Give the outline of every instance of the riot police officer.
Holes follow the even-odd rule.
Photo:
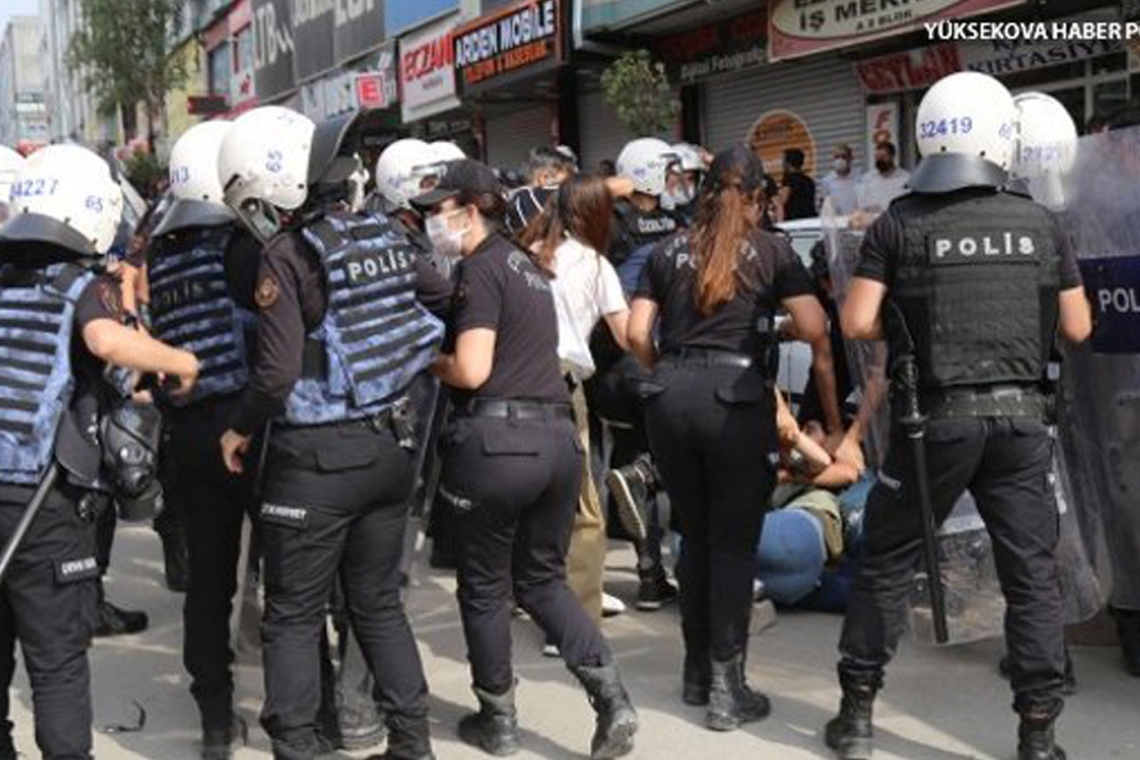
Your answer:
[[[466,159],[448,163],[437,188],[413,200],[427,215],[427,228],[438,251],[461,257],[449,349],[436,364],[436,373],[453,391],[453,418],[445,436],[444,470],[439,491],[455,507],[458,530],[458,596],[479,712],[463,717],[458,729],[462,740],[496,756],[517,752],[519,739],[515,708],[510,636],[510,596],[534,617],[586,690],[598,717],[591,748],[592,758],[616,758],[631,751],[638,719],[620,679],[616,663],[599,630],[565,583],[565,566],[583,468],[566,387],[559,367],[557,318],[550,286],[533,261],[500,233],[508,209],[499,182],[487,166]]]
[[[654,369],[653,376],[640,382],[649,439],[680,526],[683,542],[677,568],[685,650],[682,697],[687,704],[708,705],[706,724],[711,730],[727,731],[768,715],[768,699],[746,686],[744,670],[751,612],[755,555],[763,521],[763,509],[776,483],[777,445],[776,401],[771,368],[765,359],[775,340],[774,311],[785,307],[803,340],[814,343],[826,334],[826,318],[801,263],[785,240],[760,229],[763,176],[761,161],[742,144],[716,154],[702,191],[695,226],[660,243],[654,250],[633,300],[628,331],[631,349],[643,365]],[[659,349],[654,347],[655,324],[660,332]]]
[[[661,561],[661,543],[665,526],[657,498],[659,478],[649,455],[641,400],[631,391],[641,373],[636,360],[617,345],[608,331],[600,327],[593,334],[590,346],[598,372],[584,384],[592,420],[593,451],[602,452],[601,425],[609,425],[614,440],[606,483],[622,524],[629,527],[638,556],[639,589],[635,605],[641,611],[654,611],[677,598],[677,588],[669,582]],[[631,298],[655,244],[675,233],[682,226],[677,215],[663,207],[662,200],[671,184],[684,184],[680,158],[666,142],[655,138],[639,138],[628,143],[619,154],[617,165],[618,175],[633,181],[633,194],[614,203],[614,237],[607,256],[618,272],[626,296]]]
[[[225,760],[244,733],[244,725],[234,714],[229,620],[236,589],[244,515],[252,512],[252,469],[237,475],[228,472],[218,452],[217,439],[227,427],[249,374],[249,357],[255,345],[254,291],[260,245],[238,222],[223,200],[217,173],[218,151],[231,123],[213,120],[190,128],[175,144],[170,157],[170,183],[173,202],[154,231],[146,256],[152,334],[160,340],[194,353],[201,360],[201,375],[193,393],[173,404],[163,404],[166,440],[164,489],[168,499],[178,499],[184,505],[190,568],[184,615],[184,663],[192,679],[191,692],[200,710],[203,760]]]
[[[897,310],[913,338],[917,405],[928,420],[923,448],[920,437],[895,423],[882,475],[866,505],[864,549],[840,644],[839,680],[844,693],[839,715],[827,725],[826,740],[840,758],[867,758],[871,754],[871,705],[905,626],[908,592],[922,548],[923,522],[916,465],[929,458],[929,502],[935,526],[941,523],[964,490],[971,490],[991,537],[998,576],[1007,602],[1006,633],[1013,669],[1014,709],[1020,714],[1019,760],[1064,760],[1054,741],[1054,722],[1062,707],[1065,658],[1055,555],[1059,526],[1049,478],[1052,442],[1042,418],[1047,405],[1040,388],[1055,335],[1077,342],[1089,335],[1091,316],[1069,240],[1049,211],[1024,197],[1003,192],[1015,144],[1015,105],[1005,86],[988,76],[971,72],[951,75],[933,86],[918,108],[916,131],[924,159],[910,181],[911,193],[899,199],[869,228],[841,317],[845,338],[868,339],[883,336],[886,309]]]
[[[442,313],[450,304],[451,287],[381,215],[362,216],[341,210],[349,194],[346,184],[359,171],[359,158],[341,154],[352,120],[328,123],[316,130],[309,119],[281,107],[264,107],[237,118],[221,146],[218,171],[227,203],[258,236],[266,239],[255,296],[259,311],[257,356],[248,387],[221,444],[230,471],[242,471],[252,435],[272,417],[260,513],[266,604],[262,633],[267,698],[261,715],[277,760],[311,760],[319,751],[315,728],[320,688],[318,643],[335,577],[343,579],[351,624],[376,680],[375,698],[387,717],[389,760],[431,759],[424,673],[400,598],[400,563],[410,493],[414,483],[414,423],[406,390],[415,377],[433,361],[443,326],[424,305]]]
[[[105,162],[90,151],[67,144],[41,149],[19,170],[12,187],[10,217],[0,230],[0,537],[7,544],[18,527],[25,505],[40,507],[4,575],[0,604],[0,704],[6,728],[0,735],[0,758],[16,758],[7,720],[16,640],[20,640],[32,690],[37,744],[44,759],[71,760],[90,758],[92,714],[87,650],[94,625],[95,581],[99,573],[94,544],[95,499],[90,494],[110,482],[100,470],[102,457],[95,433],[110,398],[103,376],[106,362],[146,373],[164,373],[182,378],[180,392],[189,391],[199,370],[193,354],[166,346],[125,324],[118,282],[98,270],[103,255],[110,245],[121,214],[122,195]]]

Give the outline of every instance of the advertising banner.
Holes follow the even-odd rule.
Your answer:
[[[454,40],[456,76],[462,81],[465,92],[474,92],[555,68],[563,62],[563,34],[561,0],[524,0],[493,14],[479,18],[455,31]]]
[[[460,103],[456,95],[456,79],[454,65],[453,34],[456,24],[456,17],[452,16],[422,28],[402,38],[399,45],[400,93],[403,122],[408,123],[458,107]]]

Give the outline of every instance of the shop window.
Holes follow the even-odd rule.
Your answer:
[[[1095,84],[1092,89],[1092,94],[1093,114],[1111,114],[1128,104],[1128,82],[1125,78]]]
[[[1095,76],[1102,74],[1127,71],[1128,67],[1128,56],[1127,51],[1095,58],[1090,61],[1091,69],[1091,74]]]
[[[229,95],[233,70],[232,65],[231,42],[227,41],[208,52],[208,83],[211,94],[222,95]]]

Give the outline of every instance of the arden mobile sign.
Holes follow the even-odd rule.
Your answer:
[[[465,92],[474,92],[555,68],[564,61],[562,10],[560,0],[524,0],[493,14],[479,18],[457,29],[454,34],[455,66],[457,74],[463,83]]]
[[[962,18],[1020,5],[1025,0],[770,0],[769,59],[774,60],[794,58],[862,43],[919,29],[925,24],[945,19]]]

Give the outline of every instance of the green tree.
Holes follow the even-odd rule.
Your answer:
[[[85,88],[96,100],[100,111],[105,114],[121,113],[128,140],[136,131],[134,114],[138,104],[143,104],[149,117],[147,139],[150,150],[154,150],[155,122],[164,117],[167,93],[185,84],[188,76],[185,59],[170,53],[180,28],[185,0],[83,0],[81,7],[83,20],[69,42],[68,62],[73,71],[82,77]]]
[[[648,51],[644,49],[624,54],[608,66],[602,75],[601,82],[604,95],[608,104],[616,110],[619,121],[635,134],[644,136],[660,134],[672,128],[680,111],[680,103],[668,81],[663,64],[653,62]]]

